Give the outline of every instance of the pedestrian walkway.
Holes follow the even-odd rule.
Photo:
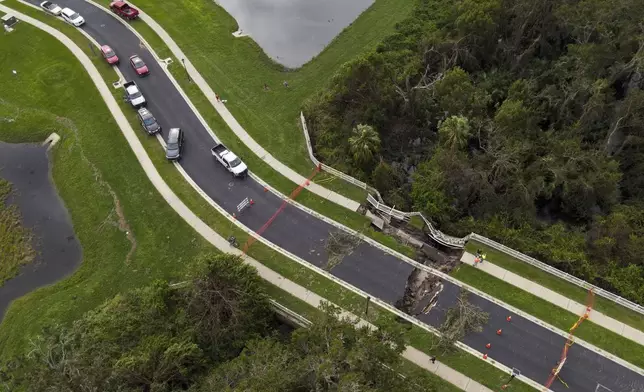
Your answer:
[[[205,80],[196,69],[185,54],[176,43],[162,27],[148,15],[133,4],[140,11],[139,18],[150,26],[155,31],[168,47],[174,56],[184,64],[192,80],[199,88],[226,123],[240,140],[255,154],[272,168],[296,184],[301,184],[307,182],[306,178],[281,162],[267,151],[252,138],[233,116],[224,103],[217,99],[217,94],[213,91]],[[361,204],[311,181],[307,189],[317,195],[353,211],[357,211]],[[101,7],[93,1],[88,1],[91,3]]]
[[[329,302],[320,296],[274,272],[256,260],[245,255],[238,249],[230,246],[227,240],[214,231],[187,207],[170,188],[160,175],[118,104],[111,93],[109,88],[94,65],[89,58],[72,40],[62,33],[46,24],[3,5],[0,0],[0,11],[13,14],[19,19],[36,27],[52,35],[67,47],[85,68],[137,158],[147,177],[164,199],[193,229],[214,246],[222,251],[235,254],[243,257],[245,262],[253,266],[257,271],[260,277],[310,305],[318,308],[322,302]],[[412,347],[407,347],[403,355],[407,359],[442,378],[467,392],[492,392],[491,390],[459,372],[448,367],[437,360],[432,365],[429,356]],[[360,319],[351,313],[342,311],[344,316],[354,319]]]
[[[466,264],[471,265],[493,276],[549,302],[575,314],[582,314],[586,305],[574,301],[552,290],[542,286],[494,264],[487,260],[481,263],[475,263],[476,256],[468,252],[464,252],[461,261]],[[592,322],[642,345],[644,345],[644,332],[641,331],[603,314],[593,309],[589,318]]]

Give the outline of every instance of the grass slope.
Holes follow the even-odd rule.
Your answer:
[[[0,286],[7,280],[17,275],[19,271],[20,266],[33,261],[36,253],[32,247],[31,242],[32,236],[29,230],[21,226],[21,217],[17,206],[9,204],[7,199],[12,191],[11,183],[0,178],[0,282]]]
[[[289,71],[271,61],[251,38],[235,38],[230,34],[238,29],[236,21],[214,2],[209,0],[179,0],[175,2],[159,2],[152,0],[138,0],[134,2],[161,24],[179,45],[208,83],[222,98],[228,100],[227,106],[240,123],[255,140],[278,159],[304,176],[310,174],[313,167],[306,151],[304,138],[299,125],[299,112],[304,100],[319,90],[344,63],[363,53],[373,49],[381,40],[392,32],[395,24],[409,15],[416,0],[378,0],[344,31],[319,55],[300,69]],[[350,197],[365,196],[353,186],[342,181],[332,181],[324,185]],[[289,89],[282,86],[283,80],[289,81]],[[262,90],[265,83],[270,87],[269,91]],[[134,26],[138,28],[143,22],[134,22]],[[102,0],[103,6],[109,2]]]
[[[147,283],[156,278],[178,279],[185,265],[199,254],[212,249],[182,221],[157,193],[147,179],[85,71],[64,46],[47,34],[21,22],[14,32],[3,37],[0,69],[14,69],[18,71],[17,77],[7,72],[0,76],[1,92],[0,117],[13,118],[13,122],[3,123],[0,138],[7,142],[39,142],[52,132],[60,134],[62,139],[52,152],[54,182],[71,215],[76,233],[83,247],[83,264],[73,276],[52,286],[40,289],[14,302],[0,326],[0,353],[5,358],[24,348],[25,339],[38,332],[43,325],[53,322],[66,323],[119,292]],[[137,247],[130,260],[125,259],[132,245],[124,233],[118,229],[116,202],[121,206],[124,219],[134,235]],[[74,75],[72,83],[68,75]]]
[[[487,253],[486,261],[497,265],[552,290],[573,300],[584,305],[588,291],[526,263],[516,259],[505,253],[486,246],[475,241],[469,241],[465,249],[471,253],[475,253],[478,248]],[[642,331],[644,331],[644,315],[637,313],[603,297],[595,296],[594,309],[606,315]]]

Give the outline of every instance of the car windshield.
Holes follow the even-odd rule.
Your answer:
[[[104,53],[105,57],[109,58],[115,56],[115,54],[113,50],[109,49],[107,50],[105,50]]]
[[[74,20],[80,17],[81,16],[77,13],[73,13],[70,17],[70,19]]]
[[[143,61],[139,58],[134,58],[133,61],[133,63],[136,68],[140,68],[144,66],[145,65]]]
[[[170,150],[177,150],[178,148],[178,143],[176,142],[169,142],[167,145],[167,149]]]
[[[135,98],[141,97],[143,95],[138,91],[135,92],[131,94],[130,93],[130,98],[134,99]]]
[[[155,123],[155,119],[153,117],[143,118],[143,123],[148,126],[156,124]]]
[[[53,4],[49,2],[46,2],[42,5],[46,8],[51,9],[53,8]]]
[[[235,167],[236,167],[241,164],[241,160],[238,158],[234,159],[231,163],[230,161],[230,166],[234,168]]]

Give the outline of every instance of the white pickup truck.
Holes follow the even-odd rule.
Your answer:
[[[125,96],[125,101],[130,103],[134,108],[138,108],[144,106],[145,106],[146,102],[145,98],[137,85],[135,81],[124,82],[123,87],[126,93]]]
[[[212,154],[218,162],[222,164],[226,169],[236,177],[246,177],[248,173],[247,166],[233,153],[226,148],[223,144],[219,143],[211,149]]]

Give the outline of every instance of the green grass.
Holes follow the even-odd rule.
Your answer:
[[[32,236],[31,231],[23,227],[22,224],[20,211],[16,205],[8,204],[8,198],[13,191],[11,183],[0,178],[0,256],[0,287],[7,280],[17,275],[21,266],[33,261],[36,254],[31,244]]]
[[[64,46],[47,34],[21,22],[14,32],[3,37],[0,69],[14,69],[18,71],[17,77],[5,72],[1,77],[3,102],[0,106],[0,117],[12,118],[16,121],[3,123],[0,138],[7,142],[41,142],[52,132],[57,132],[63,138],[52,151],[52,175],[58,191],[71,215],[75,231],[83,247],[83,263],[74,275],[54,285],[40,289],[15,301],[8,311],[0,327],[0,351],[5,359],[25,348],[25,340],[50,322],[67,323],[119,292],[148,283],[155,278],[178,279],[186,264],[200,254],[213,250],[164,201],[149,182],[85,71]],[[111,188],[123,209],[124,218],[134,235],[137,247],[132,257],[126,260],[132,244],[118,228],[114,201],[109,192]],[[69,75],[73,75],[74,82],[70,83]]]
[[[588,291],[522,261],[518,260],[507,254],[474,241],[467,241],[466,250],[474,254],[478,248],[487,253],[486,261],[497,265],[552,290],[573,300],[581,304],[585,304]],[[622,322],[634,328],[644,331],[644,315],[633,311],[605,298],[595,295],[594,309],[606,315]]]
[[[246,38],[234,38],[231,33],[237,30],[236,21],[214,2],[209,0],[180,0],[176,2],[159,2],[151,0],[140,0],[135,3],[158,22],[174,39],[213,89],[228,101],[227,106],[239,122],[256,141],[283,163],[305,176],[311,172],[313,167],[306,150],[304,138],[299,125],[299,114],[303,101],[325,85],[342,64],[374,48],[381,40],[392,32],[394,25],[410,14],[416,0],[378,0],[341,34],[316,58],[298,70],[286,70],[269,59],[253,40]],[[331,181],[324,185],[350,197],[360,196],[364,201],[364,193],[344,181]],[[290,88],[282,87],[283,80],[289,81]],[[265,83],[271,87],[270,91],[262,90]],[[134,23],[137,30],[140,23]]]
[[[578,319],[580,315],[576,315],[540,298],[466,264],[462,264],[451,273],[453,277],[491,295],[500,300],[548,323],[564,331],[568,331]],[[644,367],[644,346],[635,343],[631,340],[606,329],[590,321],[586,321],[577,329],[575,336],[640,367]]]

